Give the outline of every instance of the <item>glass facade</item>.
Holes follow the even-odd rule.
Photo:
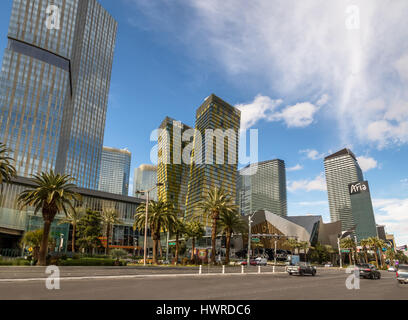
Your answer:
[[[200,201],[207,196],[208,192],[215,187],[222,187],[231,197],[235,203],[238,156],[238,146],[241,112],[226,102],[214,95],[210,95],[199,108],[196,115],[196,128],[201,134],[201,159],[197,154],[199,145],[197,141],[197,137],[194,137],[194,142],[186,202],[186,216],[190,218],[196,216],[200,217],[205,224],[209,223],[197,206]],[[229,139],[219,134],[215,133],[216,128],[222,131],[231,130],[235,133],[235,139]],[[209,141],[205,138],[207,129],[214,130],[214,138],[212,142],[213,148],[209,145]],[[206,162],[208,154],[212,155],[211,157],[213,165]],[[224,140],[224,148],[220,147],[220,139]],[[231,156],[234,161],[230,161]]]
[[[331,222],[341,221],[343,231],[348,230],[355,226],[355,222],[353,218],[350,195],[348,185],[356,181],[363,181],[363,174],[355,156],[349,149],[344,149],[325,158],[324,162],[328,195]]]
[[[167,116],[160,126],[160,129],[167,131],[167,139],[163,138],[163,136],[159,137],[158,152],[159,163],[158,164],[157,183],[163,183],[163,186],[158,187],[158,199],[166,202],[170,202],[174,204],[175,210],[180,216],[184,216],[187,189],[190,171],[190,165],[183,163],[181,153],[185,146],[189,142],[182,142],[182,136],[185,131],[191,129],[190,127]],[[180,152],[180,159],[176,160],[175,152]],[[169,161],[160,161],[160,159],[166,159]]]
[[[100,163],[104,133],[107,102],[117,27],[117,23],[100,5],[96,0],[14,0],[12,10],[8,34],[8,46],[4,53],[0,79],[0,140],[13,150],[13,156],[18,174],[27,177],[38,172],[54,170],[71,174],[76,178],[79,186],[96,189],[98,185]],[[50,4],[59,7],[60,19],[59,29],[48,29],[46,22],[49,15],[45,12]]]
[[[123,150],[107,147],[103,147],[101,163],[100,169],[99,188],[100,191],[124,195],[128,195],[129,189],[129,181],[131,158],[131,154],[128,150],[124,149]]]
[[[135,197],[139,197],[145,200],[146,196],[142,195],[135,193],[138,191],[143,191],[148,190],[152,188],[156,185],[158,180],[157,175],[157,166],[149,165],[145,164],[135,169],[134,174],[134,184],[133,191]],[[149,193],[149,199],[157,201],[158,197],[157,188]]]
[[[266,210],[280,216],[287,216],[287,203],[286,180],[286,175],[285,164],[283,160],[276,159],[276,160],[265,161],[257,164],[257,173],[250,175],[251,169],[249,166],[240,170],[237,179],[237,205],[238,203],[242,215],[248,215],[259,210]]]

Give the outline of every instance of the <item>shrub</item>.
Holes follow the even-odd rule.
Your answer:
[[[64,266],[114,266],[116,260],[112,259],[94,258],[82,258],[78,259],[74,259],[60,260],[57,265]]]
[[[23,259],[18,259],[4,260],[0,259],[0,266],[30,266],[30,261]]]
[[[110,253],[113,258],[119,259],[123,257],[127,256],[128,252],[123,249],[112,249]]]

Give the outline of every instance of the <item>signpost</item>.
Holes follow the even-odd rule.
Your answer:
[[[258,243],[260,242],[260,239],[258,238],[252,238],[251,240],[253,241],[251,242]]]
[[[348,249],[342,249],[341,252],[344,253],[348,253],[351,251]]]
[[[169,242],[168,245],[171,246],[175,246],[176,244],[176,242]]]

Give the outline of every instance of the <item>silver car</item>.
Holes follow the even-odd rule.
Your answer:
[[[407,284],[408,282],[408,265],[400,265],[396,274],[397,278],[397,281],[401,284]]]

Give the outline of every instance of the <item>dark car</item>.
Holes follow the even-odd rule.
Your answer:
[[[396,275],[397,277],[397,281],[401,284],[408,284],[408,265],[400,265],[398,268]]]
[[[370,264],[361,264],[356,266],[360,269],[359,270],[360,278],[371,279],[381,279],[381,274],[374,265]]]
[[[310,263],[301,262],[297,264],[292,266],[288,266],[287,265],[286,270],[290,276],[296,274],[302,276],[308,274],[315,276],[317,272],[317,271],[316,267],[312,266]]]

